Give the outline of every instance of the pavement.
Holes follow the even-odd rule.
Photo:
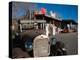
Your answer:
[[[65,47],[67,50],[67,54],[70,55],[74,55],[78,54],[78,33],[76,32],[74,33],[64,33],[56,34],[56,36],[55,36],[58,41],[62,41],[65,45]]]

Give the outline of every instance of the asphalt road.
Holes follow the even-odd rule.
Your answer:
[[[78,36],[77,32],[73,33],[66,33],[56,34],[56,36],[55,36],[58,41],[60,41],[64,42],[65,46],[65,47],[67,50],[67,54],[70,55],[74,55],[78,54]]]

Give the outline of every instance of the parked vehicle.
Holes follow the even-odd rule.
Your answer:
[[[70,31],[68,29],[64,29],[60,32],[63,33],[68,33]]]
[[[20,26],[19,28],[21,28],[19,29],[21,31],[18,34],[15,34],[15,39],[14,39],[14,42],[15,44],[14,44],[15,47],[20,47],[24,51],[28,53],[30,57],[34,57],[34,41],[36,37],[38,37],[39,35],[46,36],[45,34],[45,26],[42,26],[42,23],[43,25],[46,25],[46,22],[45,21],[36,21],[37,23],[34,22],[34,21],[27,21],[27,22],[23,21],[25,24],[22,23],[22,24],[19,25]],[[55,37],[52,36],[50,37],[47,36],[47,38],[50,38],[48,39],[48,43],[46,45],[48,45],[49,47],[48,50],[45,50],[46,51],[50,52],[48,54],[46,53],[47,55],[46,56],[48,55],[48,56],[60,56],[60,55],[66,55],[67,53],[63,42],[60,41],[57,41]],[[29,29],[24,29],[24,28],[28,28],[28,24],[31,23],[33,24],[33,26],[30,24]],[[47,46],[43,45],[42,47],[44,47],[46,49],[45,47]],[[27,27],[26,27],[26,24],[27,24]],[[35,23],[34,25],[33,23]],[[41,38],[39,40],[41,40]],[[23,25],[23,26],[20,25]],[[22,27],[25,26],[25,27]],[[40,47],[37,47],[40,48]],[[44,49],[43,52],[44,52]],[[43,38],[44,39],[44,37]],[[44,43],[45,44],[45,43]]]

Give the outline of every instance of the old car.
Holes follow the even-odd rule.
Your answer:
[[[16,43],[16,46],[19,45],[18,47],[19,47],[24,51],[28,53],[30,57],[40,57],[55,56],[66,55],[66,53],[67,55],[66,50],[64,45],[65,44],[60,41],[57,41],[55,37],[53,36],[47,36],[46,33],[46,21],[44,20],[37,20],[39,21],[33,20],[20,20],[19,23],[19,29],[18,36],[17,34],[15,39],[17,39],[18,43]]]

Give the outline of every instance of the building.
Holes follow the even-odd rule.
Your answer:
[[[41,20],[46,20],[47,25],[46,23],[48,31],[48,35],[55,35],[55,34],[60,32],[61,28],[61,20],[53,18],[51,16],[43,14],[39,14],[35,15],[36,20],[40,19]],[[52,25],[52,29],[51,27]]]
[[[48,36],[54,35],[58,33],[61,33],[61,32],[72,32],[73,31],[74,32],[74,31],[77,31],[77,23],[75,21],[72,20],[62,20],[57,17],[57,14],[55,12],[54,13],[51,10],[50,15],[47,15],[47,12],[45,8],[42,8],[39,12],[38,10],[31,11],[31,13],[28,14],[21,19],[19,20],[26,20],[27,21],[31,20],[31,21],[41,21],[42,20],[42,21],[46,21],[46,26],[44,24],[41,23],[42,24],[38,23],[38,26],[36,26],[37,29],[41,29],[43,27],[46,30],[45,32],[46,32],[46,34]],[[32,24],[29,24],[29,26],[26,24],[26,26],[28,26],[29,27],[30,26],[30,27],[33,27],[32,24],[34,25],[33,23],[35,22],[33,22]],[[27,16],[29,16],[27,17]],[[29,18],[28,18],[29,17]],[[36,24],[36,23],[35,24]],[[21,29],[20,30],[21,30]]]
[[[62,29],[67,31],[70,32],[76,32],[78,27],[78,23],[73,20],[66,19],[68,20],[62,20],[62,24],[61,22],[62,26]]]

